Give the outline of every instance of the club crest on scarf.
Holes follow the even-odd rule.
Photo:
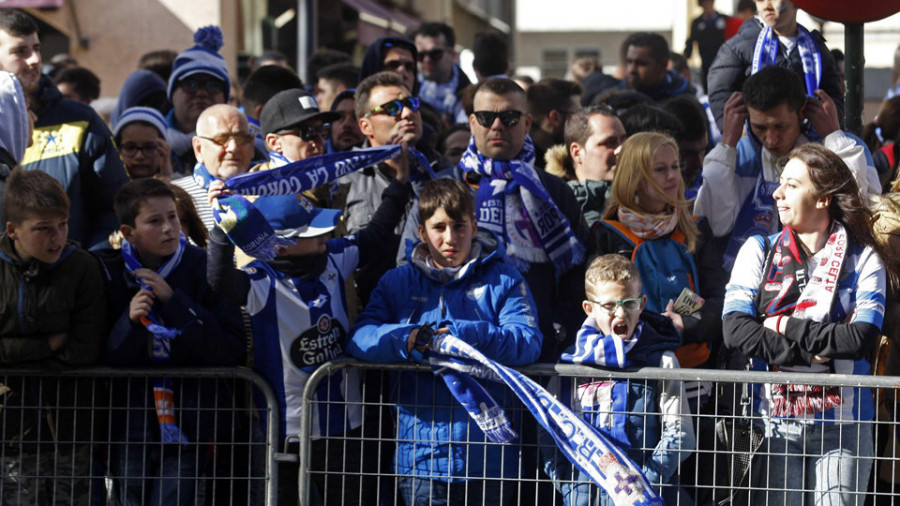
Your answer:
[[[542,387],[522,374],[486,357],[467,343],[449,334],[435,335],[428,357],[434,371],[443,374],[448,370],[456,371],[460,377],[482,388],[474,378],[479,378],[504,384],[510,388],[529,410],[538,422],[553,438],[558,447],[568,460],[585,473],[599,486],[604,489],[616,505],[660,506],[664,504],[641,471],[618,446],[575,414]],[[494,406],[486,400],[480,402],[476,399],[481,393],[471,392],[475,399],[457,396],[457,392],[451,391],[468,411],[470,402]],[[498,413],[485,411],[481,413],[469,413],[476,420],[493,417]]]
[[[521,272],[528,272],[531,263],[552,262],[558,277],[583,261],[585,248],[574,235],[569,221],[556,205],[540,180],[534,167],[535,151],[531,137],[527,135],[522,149],[513,160],[503,161],[490,159],[479,153],[473,136],[459,164],[467,172],[475,172],[483,177],[476,196],[476,210],[479,226],[496,234],[504,243],[509,257]]]

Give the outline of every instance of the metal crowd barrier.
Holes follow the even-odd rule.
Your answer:
[[[538,364],[517,369],[544,386],[554,377],[601,382],[613,380],[659,387],[677,382],[710,382],[713,392],[702,409],[691,411],[690,418],[697,447],[674,449],[681,461],[671,482],[653,484],[667,504],[690,505],[758,504],[799,506],[832,504],[887,505],[900,497],[893,489],[894,476],[900,485],[900,441],[895,441],[898,415],[895,401],[900,377],[717,370],[647,368],[631,372],[605,370],[582,366]],[[397,417],[394,400],[401,390],[428,388],[419,381],[398,382],[390,388],[389,376],[403,371],[431,373],[430,366],[418,364],[375,364],[341,359],[322,365],[309,379],[305,387],[299,443],[299,492],[301,505],[330,504],[403,505],[401,483],[411,481],[393,470]],[[494,504],[496,497],[488,496],[483,485],[497,483],[502,497],[496,504],[540,505],[567,504],[559,490],[582,482],[560,474],[556,484],[542,471],[555,447],[540,436],[531,416],[511,394],[499,403],[514,406],[507,412],[521,438],[514,445],[516,476],[493,480],[458,472],[452,476],[460,481],[449,493],[466,500],[450,504]],[[749,418],[742,415],[742,386],[764,388],[770,385],[810,385],[821,386],[808,395],[810,399],[834,394],[853,395],[858,402],[866,395],[873,395],[877,416],[874,420],[836,425],[824,434],[814,427],[780,426],[766,437],[766,420],[751,409]],[[311,438],[312,413],[341,412],[314,400],[316,390],[330,384],[321,382],[332,373],[346,367],[358,368],[362,374],[362,428],[327,437]],[[837,459],[841,464],[829,483],[859,480],[858,492],[842,490],[836,484],[825,493],[816,493],[816,462]],[[861,448],[859,459],[827,451],[831,439]],[[649,437],[629,450],[646,460],[655,447],[656,439]],[[417,419],[430,420],[433,408],[463,409],[460,406],[415,406]],[[587,504],[613,504],[599,499],[594,486]],[[806,441],[789,448],[784,438]],[[465,453],[471,450],[466,441],[455,445]],[[646,420],[647,412],[624,413]]]
[[[251,370],[236,368],[172,368],[134,369],[90,368],[61,371],[9,369],[0,370],[0,505],[120,504],[277,505],[277,451],[279,428],[278,403],[270,384]],[[183,437],[170,444],[160,443],[156,401]],[[154,397],[154,388],[163,385],[172,390],[172,398]],[[264,407],[262,413],[251,400],[253,390]],[[266,415],[265,432],[260,424],[261,413]]]

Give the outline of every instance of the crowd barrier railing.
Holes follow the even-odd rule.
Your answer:
[[[887,505],[900,498],[891,485],[895,475],[900,479],[900,443],[895,442],[898,415],[895,401],[900,377],[753,371],[645,368],[631,372],[562,364],[537,364],[516,369],[552,391],[572,385],[594,385],[580,391],[583,399],[588,391],[596,405],[595,424],[624,427],[631,445],[626,451],[639,466],[653,466],[662,459],[652,457],[663,430],[676,418],[663,419],[654,403],[633,403],[634,411],[621,407],[625,395],[659,398],[659,393],[673,390],[686,399],[694,392],[709,392],[701,409],[690,399],[686,420],[691,424],[695,445],[681,439],[667,445],[669,456],[678,463],[671,480],[651,484],[667,505],[720,504],[862,504]],[[301,505],[326,504],[404,505],[411,495],[435,499],[464,498],[463,504],[614,504],[598,494],[598,488],[578,477],[508,388],[499,398],[520,437],[503,451],[499,460],[488,463],[484,446],[498,448],[497,443],[486,443],[477,427],[449,445],[420,437],[444,415],[464,410],[456,401],[404,405],[404,439],[398,440],[396,398],[429,399],[443,384],[426,364],[377,364],[341,359],[323,365],[310,377],[305,387],[299,441],[299,492]],[[761,391],[777,409],[818,411],[818,418],[830,418],[835,411],[830,407],[847,401],[848,416],[874,409],[877,416],[869,420],[819,424],[784,423],[785,417],[765,417],[751,400],[754,391]],[[439,451],[469,459],[467,466],[402,473],[393,464],[398,443],[407,449]],[[362,377],[359,401],[338,403],[326,400],[338,397],[323,394],[323,388],[347,388],[324,380],[337,371],[350,367],[358,369]],[[322,416],[346,416],[350,404],[362,405],[361,427],[353,427],[346,418],[344,433],[311,438],[313,422],[334,426]],[[514,472],[488,478],[472,470],[498,466]],[[422,488],[429,478],[449,477],[450,486]],[[395,457],[409,464],[414,455],[401,452]],[[340,398],[356,398],[344,390]],[[556,473],[556,482],[547,476]]]
[[[244,368],[157,368],[149,369],[88,368],[59,371],[11,369],[0,369],[0,504],[116,504],[277,505],[277,468],[279,421],[277,399],[270,385],[259,375]],[[172,436],[161,443],[161,427]]]

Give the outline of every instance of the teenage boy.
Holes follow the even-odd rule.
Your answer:
[[[115,210],[124,239],[120,250],[107,250],[99,254],[106,269],[111,330],[105,347],[104,362],[112,365],[130,367],[176,366],[236,366],[243,363],[246,348],[238,305],[214,292],[206,282],[206,252],[187,243],[182,233],[173,191],[166,182],[152,178],[134,180],[122,187],[115,197]],[[156,378],[151,382],[124,380],[111,385],[112,401],[110,468],[120,500],[127,505],[154,504],[195,504],[196,475],[204,470],[205,459],[201,447],[215,437],[222,442],[223,434],[215,430],[215,411],[227,407],[220,385],[208,380],[171,380]],[[159,399],[173,402],[169,412],[159,408]],[[166,337],[151,323],[171,331],[175,336]]]
[[[106,301],[99,265],[93,257],[68,240],[69,201],[61,183],[43,171],[14,170],[7,181],[3,206],[7,219],[5,231],[0,240],[0,365],[50,369],[92,365],[97,360],[106,326]],[[5,464],[0,471],[0,504],[87,504],[90,498],[91,446],[94,415],[90,409],[94,383],[89,380],[7,377],[3,381],[10,390],[2,399],[3,408],[2,437]]]
[[[208,278],[213,287],[246,307],[251,319],[254,338],[254,368],[269,380],[279,397],[282,433],[280,439],[300,431],[302,395],[307,379],[321,364],[343,355],[349,323],[344,288],[346,277],[381,252],[385,241],[400,221],[411,194],[407,168],[398,170],[393,181],[382,193],[382,203],[368,225],[352,236],[328,239],[340,217],[339,210],[315,208],[302,194],[258,197],[253,203],[279,236],[296,239],[295,245],[280,248],[275,259],[267,262],[255,260],[239,271],[233,267],[234,248],[218,225],[210,232]],[[357,504],[362,466],[359,446],[329,443],[328,437],[359,438],[362,414],[358,372],[354,369],[343,369],[321,384],[316,396],[318,406],[313,415],[312,452],[319,457],[314,464],[313,503],[322,500],[315,494],[324,494],[329,504]],[[279,475],[279,492],[283,505],[297,502],[298,467],[284,466]],[[223,193],[224,182],[216,181],[210,184],[209,202]],[[299,451],[294,443],[292,452]]]
[[[593,427],[618,444],[642,470],[649,482],[657,487],[670,483],[680,463],[692,453],[695,447],[695,437],[690,420],[690,413],[680,381],[595,380],[580,378],[577,385],[569,378],[559,380],[558,387],[561,400]],[[594,259],[586,270],[583,309],[587,317],[578,333],[575,345],[562,355],[561,361],[617,369],[644,367],[679,368],[675,352],[681,341],[679,334],[666,318],[651,312],[644,312],[647,297],[641,295],[642,285],[638,270],[632,262],[619,254],[607,254]],[[562,495],[566,506],[594,504],[606,493],[592,484],[584,473],[576,469],[550,445],[551,450],[544,449],[545,469]],[[667,504],[676,504],[677,488],[667,487],[660,492]]]
[[[492,233],[477,231],[474,200],[465,184],[453,179],[430,180],[419,195],[418,209],[421,223],[417,230],[421,242],[407,250],[408,263],[383,275],[354,330],[347,350],[353,357],[374,362],[402,362],[420,354],[431,333],[449,333],[471,344],[488,357],[508,366],[519,366],[537,361],[543,340],[536,321],[537,312],[529,290],[518,270],[505,261],[503,246]],[[452,396],[447,386],[430,373],[402,372],[390,376],[398,413],[397,449],[393,466],[399,477],[399,492],[408,506],[427,503],[430,498],[486,504],[505,504],[511,501],[510,489],[497,479],[518,477],[518,445],[487,445],[484,433]],[[494,383],[485,389],[509,411],[512,394]]]

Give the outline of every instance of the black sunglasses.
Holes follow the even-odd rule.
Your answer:
[[[406,98],[393,100],[376,107],[365,115],[364,117],[368,117],[372,115],[383,114],[393,117],[397,116],[402,112],[403,108],[407,108],[414,112],[419,111],[421,104],[419,97],[408,97]]]
[[[413,72],[416,70],[416,66],[415,62],[411,61],[399,60],[390,60],[383,63],[384,70],[388,70],[396,72],[402,67],[408,72]]]
[[[480,125],[486,128],[490,128],[498,117],[502,124],[507,127],[514,126],[518,124],[523,113],[522,111],[514,110],[508,110],[506,111],[497,112],[491,111],[475,111],[473,114]]]
[[[187,93],[192,95],[197,93],[202,87],[209,94],[211,95],[219,93],[224,94],[225,92],[226,86],[224,82],[216,79],[204,80],[193,80],[187,79],[179,82],[179,87]]]
[[[279,133],[282,134],[294,134],[299,136],[303,140],[309,142],[316,140],[320,138],[327,139],[331,137],[332,128],[330,124],[325,124],[321,125],[302,125]]]
[[[437,48],[429,51],[419,51],[417,57],[419,61],[424,61],[426,56],[433,60],[437,60],[441,59],[446,49],[441,48]]]

